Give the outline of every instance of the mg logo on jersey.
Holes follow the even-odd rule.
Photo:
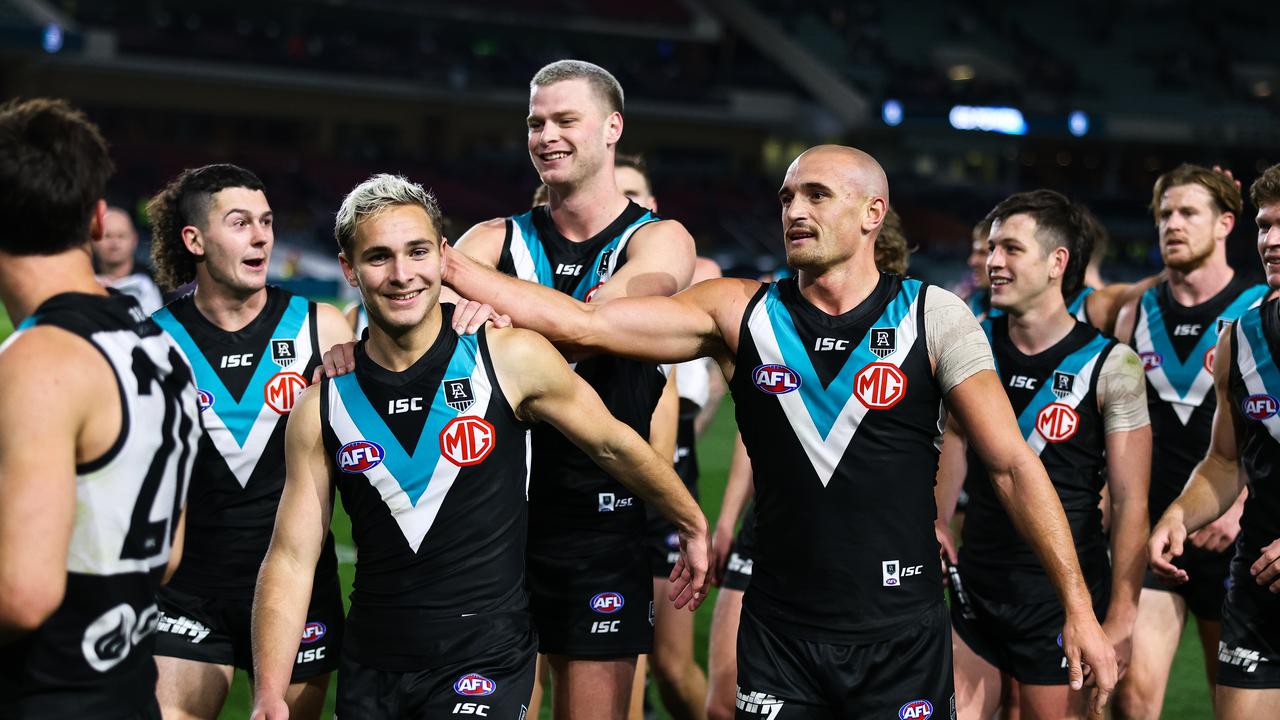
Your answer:
[[[614,592],[603,592],[591,597],[590,604],[591,609],[598,613],[607,614],[611,614],[620,611],[624,605],[625,601],[621,594]]]
[[[752,373],[753,383],[763,392],[774,395],[786,394],[799,388],[802,382],[800,376],[788,367],[780,364],[764,364],[755,368]]]
[[[317,621],[313,621],[306,624],[302,633],[301,644],[311,644],[320,640],[326,635],[327,631],[325,624]]]
[[[469,673],[460,677],[454,684],[454,690],[458,695],[474,697],[491,695],[496,689],[496,683],[481,675],[474,673]]]
[[[1250,395],[1242,403],[1242,411],[1249,418],[1260,421],[1270,418],[1276,415],[1280,407],[1275,397],[1266,393]]]
[[[871,363],[863,368],[856,376],[854,382],[854,392],[868,409],[884,410],[894,407],[905,395],[907,384],[907,377],[898,367],[889,363]]]
[[[365,472],[381,464],[384,457],[383,447],[376,443],[362,439],[345,444],[337,454],[337,463],[340,469],[344,472],[353,474]]]
[[[299,393],[307,387],[307,381],[300,373],[288,371],[275,374],[264,386],[264,396],[266,404],[279,414],[284,415],[288,414],[291,410]]]
[[[1064,442],[1074,436],[1078,428],[1079,422],[1079,416],[1074,409],[1064,404],[1055,402],[1045,406],[1037,415],[1036,424],[1037,431],[1048,441],[1052,443]]]
[[[213,406],[215,401],[215,396],[209,391],[197,389],[200,411],[202,412]]]
[[[899,709],[899,720],[926,720],[933,715],[933,708],[929,700],[912,700],[904,705]]]
[[[473,416],[463,416],[450,421],[441,432],[439,437],[440,453],[451,462],[461,467],[473,466],[484,461],[496,445],[496,431],[493,425],[481,418]]]
[[[1145,371],[1149,372],[1162,366],[1163,362],[1163,358],[1160,353],[1152,351],[1139,353]]]

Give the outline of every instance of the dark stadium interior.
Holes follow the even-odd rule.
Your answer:
[[[531,69],[558,57],[586,57],[613,70],[628,91],[628,123],[622,150],[647,154],[664,214],[686,223],[705,252],[746,273],[778,262],[775,187],[790,157],[813,142],[835,140],[866,148],[885,164],[910,240],[918,247],[915,269],[944,281],[957,278],[969,227],[1010,190],[1041,186],[1062,190],[1094,207],[1114,238],[1107,273],[1120,280],[1152,268],[1154,233],[1146,209],[1153,177],[1182,161],[1226,164],[1247,180],[1280,155],[1280,60],[1268,48],[1265,4],[1212,5],[1154,0],[1009,7],[1002,3],[658,1],[637,5],[621,2],[397,2],[390,0],[250,2],[46,2],[44,18],[14,0],[0,0],[0,35],[5,59],[0,88],[6,96],[61,94],[84,106],[108,135],[120,170],[111,187],[113,201],[134,208],[179,168],[228,157],[256,169],[271,186],[283,242],[328,252],[331,211],[346,188],[373,171],[395,170],[434,187],[456,229],[523,202],[537,184],[521,144],[524,87]],[[1018,108],[1026,119],[1026,135],[952,129],[947,109],[956,104]],[[1088,114],[1088,133],[1074,138],[1066,118],[1076,109]],[[900,103],[899,125],[889,126],[882,110],[887,99]],[[808,76],[816,65],[831,77]]]

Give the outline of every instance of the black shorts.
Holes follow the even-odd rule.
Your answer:
[[[251,630],[252,599],[232,600],[204,598],[167,586],[160,588],[157,599],[161,614],[157,630],[156,655],[235,667],[252,673]],[[312,598],[293,669],[292,682],[298,682],[334,671],[339,663],[345,616],[338,576],[334,575],[313,587]]]
[[[750,583],[753,567],[755,536],[755,521],[754,508],[749,505],[738,534],[732,545],[725,572],[720,585],[722,589],[745,591]]]
[[[471,659],[439,667],[407,672],[386,671],[363,665],[346,652],[342,653],[337,689],[336,718],[368,720],[412,720],[454,717],[486,717],[495,720],[524,720],[534,683],[537,651],[537,641],[533,631],[505,638],[501,643]]]
[[[1222,606],[1229,583],[1229,572],[1231,559],[1234,553],[1234,546],[1220,553],[1207,551],[1187,543],[1184,547],[1184,554],[1174,561],[1175,566],[1187,570],[1189,581],[1180,585],[1170,585],[1165,583],[1147,567],[1142,587],[1149,589],[1173,593],[1182,597],[1191,613],[1200,621],[1219,621],[1222,617]]]
[[[903,628],[900,634],[882,641],[851,645],[797,640],[772,631],[744,607],[737,639],[737,679],[736,716],[739,720],[766,718],[777,720],[835,720],[839,718],[899,718],[913,720],[955,718],[950,630],[944,605],[940,603]]]
[[[1239,596],[1250,593],[1267,593],[1266,589],[1230,593],[1222,609],[1222,623],[1218,654],[1217,681],[1220,685],[1245,689],[1280,689],[1280,602],[1273,597],[1258,603],[1252,602],[1251,598]]]
[[[539,652],[579,658],[616,658],[651,652],[653,631],[653,583],[647,555],[639,538],[627,538],[620,541],[596,544],[591,555],[567,557],[536,552],[532,548],[527,551],[527,573],[531,612],[539,639]]]
[[[1066,615],[1056,597],[1043,601],[1020,603],[1003,603],[983,596],[964,586],[962,574],[959,593],[954,581],[949,589],[951,621],[956,633],[975,653],[1002,672],[1023,683],[1041,685],[1065,685],[1069,683],[1067,660],[1062,649],[1062,630]],[[1090,587],[1095,612],[1098,618],[1105,618],[1110,596],[1110,582],[1108,577]]]

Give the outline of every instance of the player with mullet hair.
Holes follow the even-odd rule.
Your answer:
[[[876,271],[872,249],[888,208],[888,180],[874,158],[854,148],[819,145],[792,162],[779,193],[787,259],[798,276],[769,284],[739,279],[707,280],[674,297],[619,298],[591,304],[499,274],[457,252],[446,252],[445,281],[467,297],[483,298],[519,326],[538,330],[565,349],[610,352],[655,362],[678,362],[701,356],[715,357],[729,383],[756,485],[757,546],[752,579],[745,595],[738,638],[738,718],[924,717],[947,710],[953,699],[951,646],[934,530],[938,426],[943,403],[955,415],[988,468],[1010,515],[1043,562],[1067,612],[1062,634],[1073,688],[1083,686],[1082,664],[1090,667],[1099,685],[1093,708],[1100,712],[1117,677],[1114,650],[1095,618],[1061,506],[1041,464],[1025,443],[994,371],[988,342],[960,299],[938,288]]]
[[[1153,522],[1164,513],[1209,447],[1217,398],[1212,391],[1217,339],[1229,323],[1260,302],[1269,289],[1250,282],[1227,264],[1226,241],[1244,205],[1237,185],[1229,174],[1204,167],[1184,164],[1159,177],[1153,187],[1152,208],[1165,264],[1164,280],[1135,295],[1122,309],[1116,336],[1136,348],[1144,362],[1154,443],[1149,508]],[[1247,492],[1242,491],[1234,506],[1195,535],[1176,563],[1188,573],[1188,582],[1172,586],[1153,573],[1147,575],[1139,604],[1131,669],[1119,686],[1116,710],[1125,718],[1155,718],[1160,717],[1170,669],[1188,613],[1195,614],[1209,685],[1215,685],[1222,608],[1231,557]]]
[[[1085,211],[1057,192],[1042,190],[1012,195],[988,213],[991,305],[1003,313],[983,322],[995,356],[997,370],[1028,446],[1040,457],[1065,511],[1095,609],[1123,667],[1126,662],[1143,570],[1150,435],[1141,365],[1135,353],[1069,313],[1064,298],[1081,289],[1093,236],[1086,228]],[[1084,717],[1086,696],[1068,691],[1068,662],[1060,647],[1064,615],[1053,586],[1028,543],[1024,542],[978,457],[971,451],[963,462],[941,465],[938,490],[942,517],[948,517],[962,483],[970,492],[959,557],[951,575],[951,614],[954,636],[958,713],[964,717],[989,718],[1017,680],[1019,716],[1030,719]],[[1105,481],[1110,505],[1110,558],[1098,508]],[[951,422],[944,442],[964,447],[964,431]]]
[[[306,617],[304,599],[327,532],[334,489],[341,492],[360,549],[338,690],[337,716],[370,720],[468,715],[511,719],[526,717],[537,651],[524,581],[531,425],[548,422],[603,469],[664,514],[679,530],[682,561],[671,592],[677,606],[695,609],[705,594],[708,542],[705,519],[666,458],[659,457],[636,432],[612,417],[600,399],[545,339],[527,330],[482,327],[477,334],[460,336],[446,325],[453,306],[439,304],[443,240],[439,207],[422,187],[399,177],[379,174],[351,190],[337,214],[335,230],[346,280],[359,289],[370,319],[368,335],[355,349],[355,371],[304,391],[287,427],[287,482],[254,605],[256,719],[285,718],[284,691]],[[619,592],[603,592],[595,599],[605,628],[627,601]]]
[[[491,267],[581,300],[603,302],[616,297],[673,294],[689,284],[695,260],[693,239],[678,222],[663,220],[619,191],[615,175],[615,150],[623,132],[623,90],[614,77],[598,65],[575,60],[563,60],[546,65],[535,74],[530,85],[527,144],[533,166],[548,189],[548,203],[521,214],[480,223],[458,239],[457,250]],[[533,431],[533,477],[530,494],[529,588],[541,651],[549,656],[557,718],[624,718],[633,685],[636,657],[652,650],[652,578],[643,543],[645,512],[638,499],[552,428],[538,427]],[[644,437],[666,380],[655,364],[601,355],[579,359],[574,370],[596,390],[612,413]],[[620,609],[605,615],[592,601],[601,593],[617,593],[625,599]]]
[[[1172,501],[1152,531],[1148,549],[1152,571],[1169,582],[1182,585],[1194,579],[1196,569],[1176,562],[1188,550],[1186,542],[1222,515],[1236,510],[1247,478],[1248,493],[1239,522],[1239,536],[1229,568],[1230,581],[1221,610],[1220,638],[1218,643],[1214,711],[1218,720],[1247,720],[1271,715],[1280,704],[1280,493],[1275,470],[1280,457],[1280,368],[1275,360],[1280,350],[1280,304],[1275,297],[1280,289],[1280,165],[1272,165],[1250,186],[1250,198],[1256,208],[1257,245],[1269,291],[1263,304],[1251,306],[1218,335],[1213,365],[1213,384],[1217,399],[1208,448],[1179,496]]]
[[[351,340],[351,330],[339,310],[267,284],[267,273],[274,241],[273,216],[262,182],[252,172],[231,164],[216,164],[183,171],[150,202],[147,209],[153,225],[152,257],[160,281],[170,289],[196,281],[196,289],[157,312],[153,318],[178,340],[194,367],[205,429],[192,486],[185,547],[186,561],[159,595],[161,614],[156,652],[160,671],[158,694],[166,718],[216,718],[223,707],[236,667],[251,672],[250,615],[255,581],[268,546],[285,476],[285,423],[297,397],[320,362],[320,348]],[[317,718],[322,710],[330,674],[338,664],[344,620],[335,552],[330,534],[315,574],[304,647],[297,654],[288,698],[293,718]]]
[[[0,298],[18,330],[0,347],[0,605],[0,717],[15,719],[159,720],[153,651],[157,614],[155,595],[163,576],[177,562],[182,512],[200,430],[198,403],[190,369],[176,344],[142,311],[134,297],[107,292],[94,278],[90,246],[103,238],[106,204],[102,197],[113,168],[103,138],[82,113],[60,100],[37,99],[0,104],[0,221],[17,230],[0,237]]]

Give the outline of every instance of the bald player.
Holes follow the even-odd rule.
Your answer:
[[[944,290],[876,271],[873,246],[888,209],[888,181],[874,158],[854,148],[821,145],[802,154],[791,164],[779,193],[787,257],[798,276],[770,284],[738,279],[709,280],[673,298],[622,298],[590,305],[496,273],[458,253],[447,253],[445,281],[465,296],[484,299],[519,325],[537,330],[565,348],[616,353],[661,363],[713,356],[728,379],[756,483],[758,544],[752,581],[746,593],[738,639],[737,717],[806,718],[859,717],[895,713],[901,718],[944,713],[954,700],[950,642],[935,535],[933,487],[942,404],[964,427],[1015,523],[1041,558],[1065,609],[1064,644],[1073,687],[1083,686],[1083,665],[1090,666],[1099,685],[1094,707],[1100,710],[1116,681],[1116,657],[1093,612],[1063,511],[1042,466],[1022,439],[981,330],[962,301]]]

